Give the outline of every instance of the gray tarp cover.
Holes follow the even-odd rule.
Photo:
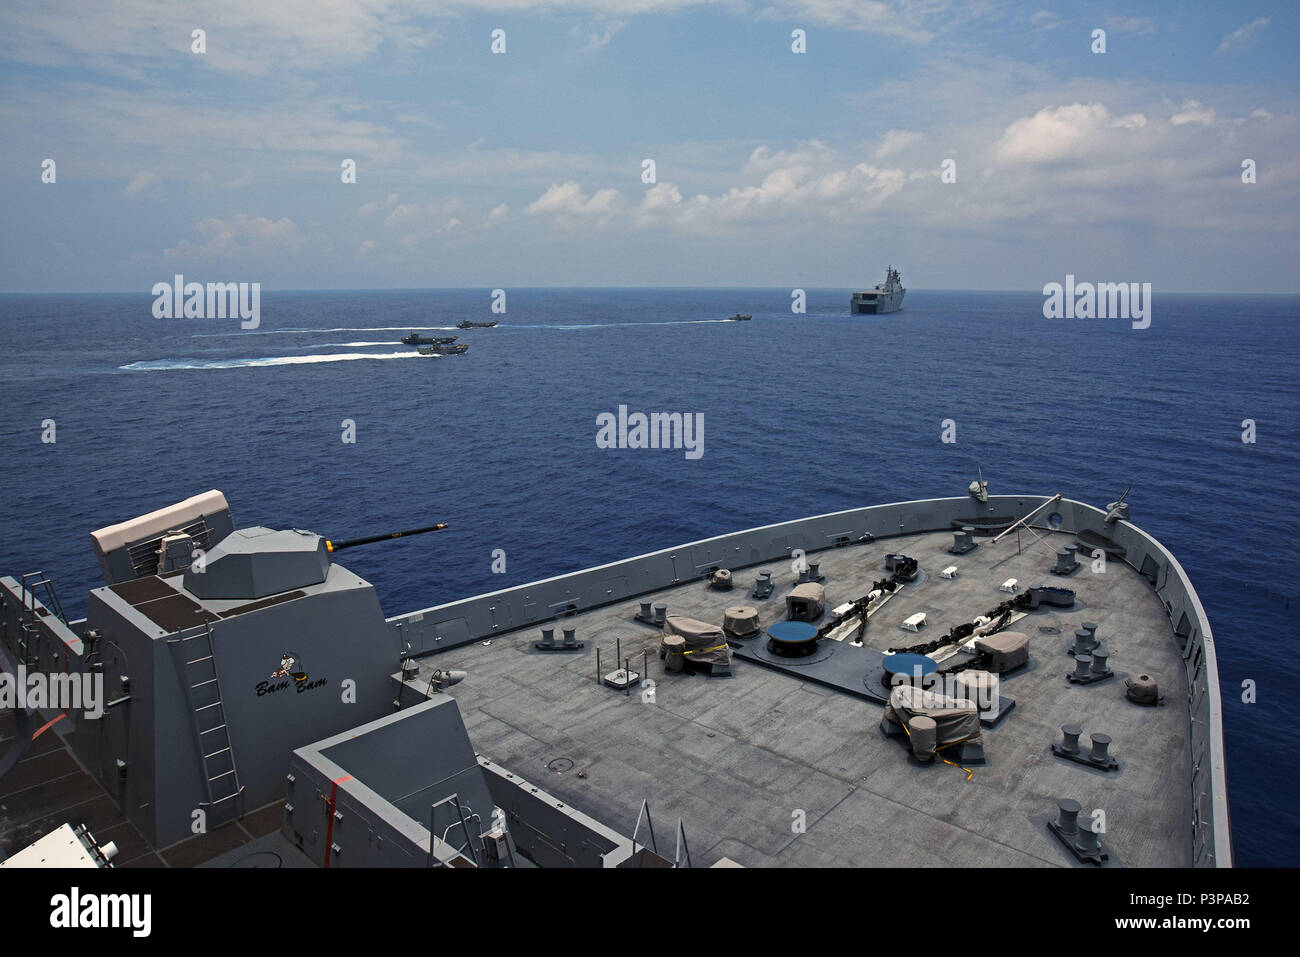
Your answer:
[[[988,670],[998,674],[1026,664],[1028,660],[1028,635],[1019,632],[1005,631],[978,639],[975,644],[976,651],[989,653],[992,659]]]
[[[719,664],[731,664],[731,652],[721,628],[715,625],[687,617],[669,614],[666,618],[665,635],[677,635],[685,639],[685,660],[692,663]],[[661,651],[664,646],[661,640]]]
[[[971,702],[952,698],[904,684],[893,689],[884,716],[895,724],[905,724],[907,720],[916,715],[923,715],[934,720],[937,726],[937,745],[942,746],[965,740],[979,733],[980,729],[978,712]]]

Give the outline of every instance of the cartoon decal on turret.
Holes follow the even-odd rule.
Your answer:
[[[286,651],[281,656],[280,667],[271,673],[270,680],[259,682],[255,689],[258,697],[288,689],[290,685],[289,681],[280,679],[292,678],[295,689],[299,693],[325,685],[328,679],[322,678],[309,682],[309,675],[294,652]]]
[[[306,672],[301,670],[296,672],[292,670],[297,660],[295,655],[290,652],[286,652],[282,655],[280,668],[270,674],[271,679],[276,679],[290,676],[294,677],[295,681],[301,682],[306,680],[308,676]]]

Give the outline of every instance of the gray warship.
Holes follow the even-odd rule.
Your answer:
[[[900,309],[907,289],[902,286],[899,272],[890,265],[887,269],[885,281],[870,290],[854,292],[851,298],[850,308],[851,314],[880,314],[896,312]]]
[[[1184,569],[1165,547],[1131,521],[1125,495],[1102,509],[1058,495],[991,495],[982,476],[963,495],[863,507],[748,529],[386,618],[372,585],[335,560],[341,550],[444,529],[445,524],[340,541],[306,530],[237,527],[224,495],[215,489],[90,534],[104,584],[90,591],[85,619],[68,620],[53,582],[40,573],[0,578],[0,672],[103,687],[101,711],[31,700],[0,716],[0,866],[526,867],[927,866],[1228,867],[1232,860],[1218,677],[1211,626]]]

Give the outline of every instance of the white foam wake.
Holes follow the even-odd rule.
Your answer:
[[[197,338],[289,334],[314,334],[332,332],[367,332],[390,331],[456,331],[456,326],[427,326],[403,325],[390,327],[342,327],[269,329],[216,333],[196,333],[191,336]]]
[[[361,360],[416,358],[439,358],[435,355],[426,356],[416,351],[384,354],[346,353],[319,355],[206,360],[196,359],[175,359],[145,360],[131,363],[119,367],[123,372],[226,369],[278,366]]]

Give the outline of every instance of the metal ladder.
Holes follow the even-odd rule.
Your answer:
[[[19,627],[16,642],[20,661],[28,668],[39,667],[42,648],[42,616],[37,613],[38,603],[66,625],[67,619],[53,584],[40,570],[22,575],[19,615]],[[36,595],[39,588],[43,594],[43,600]]]
[[[42,604],[52,612],[63,624],[67,625],[67,618],[59,598],[52,582],[46,577],[41,570],[23,575],[21,583],[23,603],[25,609],[34,613],[36,594],[36,589],[42,589],[44,593]]]
[[[202,807],[212,809],[229,807],[229,820],[239,816],[239,801],[244,789],[240,783],[228,731],[226,715],[217,676],[210,623],[203,623],[177,632],[176,637],[169,639],[191,707],[207,801]]]

